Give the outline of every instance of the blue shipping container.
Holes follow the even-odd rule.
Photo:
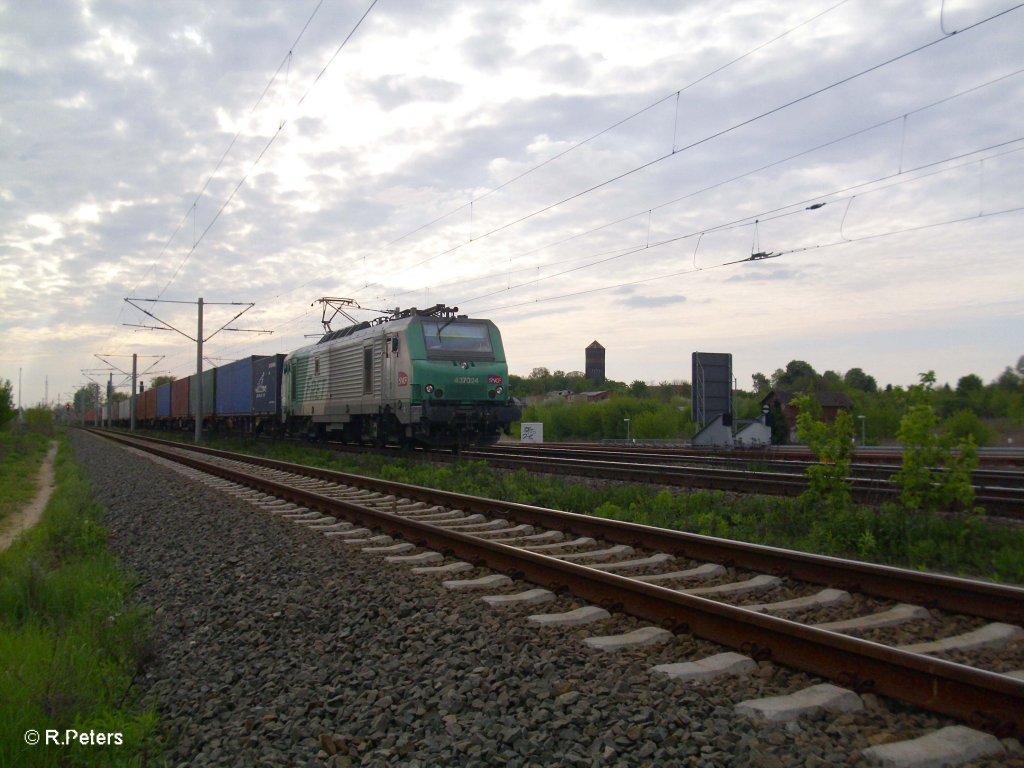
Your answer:
[[[157,410],[156,414],[157,418],[171,418],[171,382],[157,386]]]
[[[258,356],[252,356],[217,368],[216,401],[216,411],[219,416],[230,416],[251,415],[253,411],[253,371],[254,361],[259,360]]]
[[[275,415],[279,413],[281,401],[280,395],[284,354],[276,354],[256,359],[253,368],[253,413],[260,415]]]

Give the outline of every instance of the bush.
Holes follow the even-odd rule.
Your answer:
[[[54,426],[54,414],[49,408],[35,407],[24,410],[24,421],[26,428],[32,431],[47,435],[53,434]]]
[[[812,397],[805,394],[794,399],[793,404],[798,410],[797,423],[800,439],[805,442],[818,463],[809,466],[806,471],[809,487],[803,495],[805,502],[820,507],[827,513],[848,509],[851,505],[849,479],[853,441],[853,419],[848,410],[843,409],[838,412],[833,423],[829,424],[819,420],[814,415]]]
[[[991,445],[994,439],[994,432],[984,424],[975,412],[961,408],[943,421],[943,428],[954,440],[965,441],[970,437],[977,446],[984,446]]]
[[[909,391],[909,405],[901,421],[898,437],[904,447],[902,467],[892,478],[901,487],[900,498],[904,509],[928,512],[952,508],[971,509],[974,502],[974,491],[971,481],[971,474],[978,464],[976,445],[970,435],[958,442],[948,430],[939,430],[936,413],[926,397],[935,376],[931,372],[922,375],[922,382]]]
[[[573,440],[626,439],[626,418],[630,419],[629,432],[633,439],[672,439],[692,435],[687,409],[678,401],[667,403],[657,400],[618,395],[608,400],[596,402],[569,402],[561,398],[553,398],[531,406],[524,411],[522,422],[543,422],[545,439],[550,441]]]

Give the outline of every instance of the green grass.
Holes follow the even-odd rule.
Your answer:
[[[39,469],[52,441],[51,437],[39,433],[8,430],[1,430],[0,435],[0,530],[4,522],[14,511],[27,505],[33,498],[37,489],[37,479]]]
[[[71,459],[66,443],[57,452],[57,488],[38,525],[0,555],[0,717],[0,766],[131,766],[148,764],[155,750],[157,719],[152,712],[138,709],[133,682],[151,655],[147,613],[130,601],[131,580],[106,548],[106,532],[100,524],[101,509],[91,500],[90,488]],[[121,733],[122,745],[27,746],[24,735],[31,728],[45,735],[48,729],[56,730],[63,741],[69,729],[82,733]]]
[[[804,499],[749,495],[738,497],[715,491],[676,492],[644,486],[608,484],[596,489],[522,471],[502,474],[491,470],[482,462],[463,461],[453,465],[436,465],[421,460],[339,453],[293,443],[219,440],[215,446],[294,462],[443,489],[701,534],[814,553],[1024,585],[1024,531],[985,524],[983,516],[967,514],[953,517],[907,513],[891,504],[878,509],[853,506],[841,511],[821,509]]]

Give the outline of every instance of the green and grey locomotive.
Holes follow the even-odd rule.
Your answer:
[[[284,359],[282,389],[282,418],[289,433],[354,442],[391,443],[454,447],[494,443],[522,415],[510,398],[507,366],[499,329],[490,320],[472,319],[440,304],[427,310],[410,309],[327,333],[315,344],[294,351]]]

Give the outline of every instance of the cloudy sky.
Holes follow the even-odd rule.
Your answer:
[[[624,381],[689,379],[691,351],[732,352],[739,386],[799,358],[821,371],[861,367],[883,383],[910,384],[928,368],[950,383],[971,372],[989,381],[1024,353],[1024,10],[1009,0],[815,0],[811,2],[684,0],[515,2],[417,0],[191,1],[0,1],[0,379],[22,380],[23,404],[66,398],[110,362],[128,371],[132,352],[149,375],[195,372],[195,346],[181,334],[134,327],[159,323],[124,301],[127,296],[164,322],[195,336],[197,297],[205,298],[207,336],[254,302],[230,327],[274,331],[271,335],[222,331],[205,344],[209,363],[295,349],[322,330],[319,296],[350,297],[367,311],[444,303],[499,323],[513,373],[584,368],[584,348],[596,339],[607,348],[607,375]]]

